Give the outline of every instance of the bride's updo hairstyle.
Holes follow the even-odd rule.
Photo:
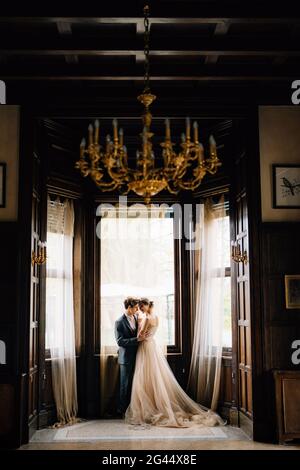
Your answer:
[[[124,305],[125,309],[128,309],[130,307],[132,308],[139,304],[139,299],[138,299],[131,297],[127,297],[124,301]]]
[[[151,301],[147,298],[141,298],[139,302],[139,307],[140,307],[144,305],[148,306],[153,307],[153,303],[154,305],[153,301]]]

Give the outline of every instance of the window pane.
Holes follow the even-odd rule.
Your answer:
[[[64,298],[66,286],[68,283],[70,290],[72,287],[70,273],[65,271],[64,262],[66,254],[64,251],[66,248],[64,241],[64,235],[62,234],[47,232],[47,266],[46,289],[46,319],[45,342],[45,348],[49,349],[51,344],[52,348],[61,344],[62,344],[62,340],[58,335],[63,333],[63,329],[59,327],[62,321],[61,310],[62,299]],[[55,330],[55,336],[49,337],[51,336]],[[49,328],[51,324],[53,328]]]
[[[158,218],[118,219],[110,217],[101,219],[101,264],[101,345],[115,347],[116,343],[114,335],[114,321],[124,313],[123,301],[127,296],[146,297],[154,301],[154,309],[160,320],[159,334],[163,336],[164,344],[171,345],[175,344],[174,311],[174,255],[173,218]]]
[[[220,273],[224,272],[224,267],[228,268],[230,273],[230,226],[230,222],[229,216],[228,216],[214,220],[215,228],[223,239],[217,246],[217,263],[221,268]],[[223,347],[232,347],[232,337],[231,314],[231,280],[230,276],[228,276],[219,280],[220,284],[218,287],[218,279],[214,279],[216,284],[215,289],[219,289],[224,290],[224,313],[223,336]]]

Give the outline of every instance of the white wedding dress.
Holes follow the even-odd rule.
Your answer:
[[[133,380],[131,398],[130,404],[126,411],[125,418],[126,422],[133,425],[143,425],[147,424],[160,426],[171,427],[211,426],[224,425],[224,421],[215,413],[200,405],[195,402],[186,394],[177,381],[160,347],[156,342],[154,336],[157,329],[158,321],[157,316],[153,315],[144,316],[139,322],[139,331],[142,329],[147,331],[149,335],[148,338],[140,343],[137,352],[135,370]]]

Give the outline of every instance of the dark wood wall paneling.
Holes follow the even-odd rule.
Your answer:
[[[294,340],[300,339],[300,319],[299,310],[285,308],[285,291],[284,276],[290,274],[299,274],[300,260],[300,223],[263,223],[261,234],[262,272],[262,285],[264,336],[264,376],[265,400],[265,412],[269,434],[273,440],[277,439],[276,432],[277,428],[275,406],[275,389],[273,375],[273,370],[300,370],[300,366],[292,363],[291,358],[293,350],[291,346]]]
[[[29,305],[31,254],[31,208],[33,171],[32,167],[33,149],[33,122],[28,108],[24,107],[21,112],[20,127],[20,139],[22,143],[20,150],[20,160],[19,172],[22,177],[19,184],[18,205],[18,222],[0,222],[1,262],[0,267],[1,310],[0,327],[2,338],[2,331],[7,341],[7,365],[0,365],[1,412],[0,423],[1,432],[0,439],[0,446],[17,447],[28,440],[28,406],[29,332]]]
[[[0,296],[1,300],[0,313],[0,339],[5,343],[6,353],[5,363],[0,365],[0,441],[4,445],[11,440],[13,441],[17,432],[18,420],[18,396],[19,386],[18,377],[16,373],[16,368],[18,360],[18,352],[15,346],[15,335],[17,328],[17,299],[16,295],[17,283],[18,252],[17,248],[18,238],[17,232],[18,228],[17,222],[0,222]]]

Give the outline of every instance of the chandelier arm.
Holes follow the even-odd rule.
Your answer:
[[[98,181],[94,179],[94,180],[97,185],[98,186],[104,189],[105,188],[107,188],[107,190],[111,190],[109,189],[111,188],[115,189],[115,185],[119,185],[120,183],[115,181],[107,182],[102,181]]]
[[[100,183],[96,183],[96,185],[100,188],[101,188],[102,193],[103,192],[107,192],[112,191],[119,188],[120,184],[116,183],[115,183],[109,187]]]
[[[178,180],[178,182],[177,183],[180,188],[180,189],[187,190],[193,190],[197,188],[200,185],[204,175],[201,176],[192,181],[188,181]]]
[[[173,189],[171,187],[168,181],[167,183],[167,188],[170,193],[176,195],[179,193],[179,190]]]
[[[111,168],[110,167],[107,171],[109,176],[113,181],[117,181],[122,179],[125,175],[126,177],[127,172],[125,171],[124,170],[124,174],[117,174],[113,172]]]

